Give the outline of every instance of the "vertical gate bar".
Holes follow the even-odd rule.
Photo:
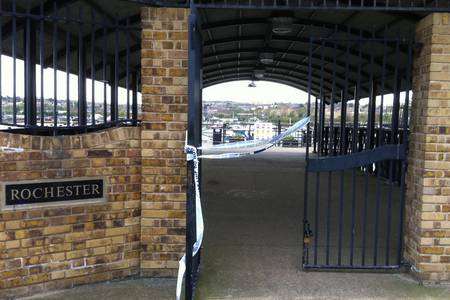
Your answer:
[[[408,120],[409,116],[409,112],[410,92],[412,87],[411,76],[413,60],[413,53],[412,48],[413,46],[411,42],[412,38],[410,37],[408,44],[408,61],[406,69],[406,90],[405,101],[403,109],[403,147],[405,147],[405,151],[407,151],[409,134],[408,132],[409,122]],[[402,163],[401,178],[400,212],[398,228],[397,251],[397,264],[401,266],[403,254],[403,240],[404,242],[403,231],[404,215],[405,203],[406,185],[405,180],[408,163],[407,159],[403,159]]]
[[[196,142],[195,147],[199,148],[202,144],[202,112],[203,108],[202,95],[202,75],[201,71],[202,67],[202,57],[203,53],[201,35],[199,26],[197,21],[196,25],[195,44],[196,53],[195,76],[195,96],[196,116],[195,120],[196,130]],[[196,256],[195,263],[195,272],[196,276],[195,278],[194,292],[198,282],[201,254],[201,248]],[[198,164],[198,180],[200,192],[200,197],[202,200],[202,160],[200,157]],[[198,155],[201,155],[202,153],[201,149],[198,150]]]
[[[334,113],[336,98],[336,62],[337,42],[333,41],[334,45],[333,58],[333,66],[332,77],[333,75],[330,103],[330,108],[329,137],[329,141],[328,145],[329,149],[329,153],[333,156],[337,154],[335,153],[334,148]],[[337,31],[337,28],[335,28],[335,31]]]
[[[188,173],[191,176],[188,179],[187,218],[186,231],[186,264],[185,287],[185,300],[193,300],[193,275],[194,271],[193,264],[192,247],[195,241],[195,206],[193,184],[193,160],[188,161]],[[188,72],[188,132],[187,141],[189,145],[195,145],[195,116],[196,112],[194,95],[195,84],[196,50],[194,37],[195,35],[195,30],[196,16],[191,6],[191,13],[189,16],[189,28],[188,39],[189,43],[188,47],[189,51]]]
[[[107,90],[107,67],[106,48],[108,47],[107,42],[107,28],[106,17],[103,17],[102,24],[103,29],[102,38],[102,69],[103,91],[103,123],[106,124],[107,122]]]
[[[335,96],[336,92],[336,62],[337,42],[333,41],[334,46],[333,57],[333,68],[332,77],[333,75],[332,84],[331,94],[330,101],[330,110],[329,131],[328,138],[329,136],[328,147],[328,152],[330,156],[335,156],[334,149],[334,104],[336,100]],[[332,187],[332,171],[328,171],[328,190],[327,213],[327,222],[326,255],[326,264],[329,265],[330,261],[330,247],[331,225],[331,199],[332,195],[331,191]],[[334,31],[337,31],[336,27]]]
[[[346,71],[344,89],[341,95],[341,108],[340,131],[340,155],[344,155],[344,147],[345,143],[344,141],[346,129],[346,103],[348,95],[348,90],[349,58],[350,44],[348,40],[346,43]],[[345,171],[343,170],[341,171],[340,190],[340,199],[339,222],[339,240],[338,261],[338,265],[341,265],[342,261],[342,250],[343,230],[344,208],[344,179]],[[347,29],[347,38],[350,34],[350,26]]]
[[[369,181],[368,183],[369,178],[367,172],[367,166],[363,167],[363,170],[364,168],[366,174],[364,182],[364,197],[363,218],[363,226],[362,235],[363,241],[362,239],[361,256],[361,265],[364,266],[366,262],[366,244],[367,222],[367,215],[368,195],[369,190],[368,192]],[[360,142],[359,148],[363,147],[363,142],[360,138],[359,140],[359,144]],[[362,34],[360,31],[360,38],[362,38]],[[372,73],[373,69],[373,67],[371,71]],[[362,48],[362,44],[361,42],[361,46]],[[365,133],[367,134],[367,130]],[[361,84],[361,82],[358,83]]]
[[[359,53],[358,54],[358,77],[355,88],[354,97],[355,102],[353,106],[353,121],[352,144],[352,153],[356,153],[358,148],[357,142],[359,127],[359,102],[361,81],[362,59],[362,43],[361,39],[362,35],[362,31],[360,29],[359,36],[360,38],[358,42]],[[352,220],[350,244],[350,265],[353,266],[354,259],[355,243],[355,237],[356,231],[355,227],[356,209],[356,168],[352,168]]]
[[[328,151],[329,155],[333,156],[337,154],[335,152],[334,149],[334,101],[336,101],[335,93],[336,93],[334,82],[335,80],[333,77],[333,87],[331,88],[330,107],[330,116],[328,140]]]
[[[126,83],[125,81],[127,96],[127,106],[126,111],[127,109],[126,116],[127,120],[131,119],[130,118],[130,35],[129,31],[130,21],[128,17],[126,20],[126,48]]]
[[[377,265],[378,251],[379,228],[379,214],[381,202],[381,184],[380,171],[380,167],[381,163],[376,163],[376,193],[375,191],[376,201],[375,214],[374,219],[375,217],[374,232],[374,248],[373,261],[373,265]]]
[[[361,251],[362,251],[361,259],[362,263],[360,263],[364,266],[365,265],[366,251],[366,241],[367,229],[368,199],[368,190],[369,180],[367,166],[363,167],[365,173],[364,182],[364,197],[363,218],[363,224],[362,235],[363,239],[362,242],[362,247]]]
[[[330,265],[330,249],[331,227],[331,203],[332,191],[331,193],[332,187],[332,173],[330,170],[328,173],[328,180],[327,191],[328,189],[327,198],[327,202],[326,225],[326,265]],[[331,94],[329,99],[330,103],[329,105],[330,109],[330,119],[328,123],[328,130],[326,133],[326,137],[327,139],[325,143],[327,148],[326,149],[326,156],[331,155],[330,148],[330,129],[332,120],[331,115],[331,109],[334,98],[333,94]]]
[[[369,94],[368,113],[368,117],[366,129],[366,150],[369,150],[373,148],[373,139],[374,135],[375,121],[376,94],[376,88],[377,84],[375,83],[374,76],[374,55],[371,51],[370,58],[370,74],[369,78],[370,90]],[[375,32],[372,28],[372,39],[375,39]],[[370,166],[369,170],[372,170],[372,166]]]
[[[114,124],[118,121],[119,117],[118,97],[119,81],[119,58],[120,60],[119,53],[119,26],[118,17],[116,17],[116,20],[114,25],[115,27],[115,43],[114,50],[115,48],[113,76],[114,76],[114,87],[112,87],[114,90],[111,106],[111,120]]]
[[[330,170],[328,173],[328,188],[327,186],[328,192],[327,203],[326,224],[326,265],[330,265],[330,245],[331,223],[330,225],[331,219],[331,200],[332,192],[331,194],[332,180],[332,173]]]
[[[341,127],[340,134],[340,155],[346,154],[345,153],[344,149],[345,147],[345,140],[346,126],[346,122],[348,91],[348,85],[349,61],[348,63],[349,57],[348,53],[349,51],[349,45],[347,45],[347,51],[346,68],[346,72],[344,90],[342,91],[341,104],[341,112],[340,129]],[[348,40],[347,43],[349,44]]]
[[[24,39],[25,45],[24,44],[25,50],[25,103],[24,107],[25,113],[25,126],[36,126],[36,30],[34,20],[32,20],[30,13],[30,7],[27,11],[28,15],[26,18],[26,26]]]
[[[12,47],[13,69],[13,124],[16,125],[17,123],[17,92],[16,88],[17,66],[16,58],[17,56],[17,30],[16,9],[16,0],[13,0],[12,3]]]
[[[324,143],[325,127],[324,129],[325,123],[325,100],[326,98],[323,89],[321,89],[320,109],[319,124],[319,147],[318,156],[320,156],[324,155]]]
[[[356,170],[354,167],[352,170],[352,189],[351,212],[351,228],[350,236],[351,234],[350,243],[350,254],[349,263],[352,267],[354,259],[354,252],[355,228],[356,206]],[[354,153],[356,148],[356,132],[358,125],[357,103],[358,93],[358,83],[354,89],[354,112],[352,136],[352,153]],[[361,65],[360,61],[358,65]]]
[[[324,119],[325,103],[324,99],[325,99],[323,87],[324,85],[324,50],[325,42],[323,39],[321,42],[321,58],[320,79],[320,99],[319,118],[319,122],[318,137],[319,135],[318,143],[318,147],[317,156],[321,156],[323,153],[323,147],[324,125]]]
[[[313,148],[313,152],[316,153],[317,153],[317,144],[318,132],[317,134],[318,126],[317,122],[318,120],[318,96],[316,96],[315,99],[314,117],[314,129],[313,127],[314,133],[313,137],[314,139]]]
[[[58,96],[57,92],[58,92],[57,84],[58,84],[57,76],[58,60],[57,62],[58,56],[58,42],[57,37],[58,39],[57,17],[58,19],[57,12],[57,5],[55,0],[53,7],[53,13],[52,17],[53,27],[52,41],[53,61],[53,65],[52,63],[53,71],[53,93],[54,91],[53,100],[53,123],[54,127],[58,127],[58,113],[57,109],[58,99],[57,101]]]
[[[309,155],[309,147],[310,127],[310,123],[308,123],[306,133],[306,147],[305,160],[306,164],[305,168],[304,187],[304,192],[303,221],[303,237],[302,246],[303,244],[302,260],[303,264],[307,264],[309,260],[308,250],[310,241],[309,240],[308,223],[308,183],[309,183],[308,179]],[[307,111],[307,115],[310,116],[311,95],[312,91],[311,89],[312,81],[312,52],[313,38],[311,37],[309,41],[309,51],[308,74],[308,94]]]
[[[391,122],[392,129],[391,127],[392,134],[391,139],[391,143],[394,144],[398,143],[399,120],[400,102],[400,90],[399,86],[401,83],[401,77],[400,72],[396,72],[397,76],[395,79],[395,86],[394,100],[392,110],[392,124]]]
[[[380,93],[381,96],[379,114],[379,132],[378,145],[381,146],[384,144],[384,124],[383,120],[384,112],[384,98],[385,90],[386,72],[387,52],[388,44],[387,39],[385,39],[384,44],[383,60],[382,69],[382,75]],[[386,36],[388,31],[387,25],[384,30],[384,36]]]
[[[40,6],[40,19],[39,42],[39,51],[40,73],[40,122],[41,126],[44,126],[45,119],[44,100],[44,79],[45,57],[45,48],[44,42],[45,44],[44,33],[44,5],[43,1],[41,1]]]
[[[375,142],[374,144],[375,132],[375,126],[376,117],[375,115],[376,111],[376,107],[377,85],[377,81],[372,78],[370,81],[371,87],[370,86],[370,91],[368,109],[368,115],[367,134],[367,138],[368,142],[367,145],[367,149],[373,149]],[[373,72],[371,72],[371,77],[373,77]],[[372,67],[373,69],[373,65],[372,63]]]
[[[30,53],[29,55],[29,32],[30,20],[29,16],[31,11],[30,12],[29,5],[26,11],[26,15],[24,20],[21,21],[25,23],[23,30],[23,46],[22,44],[23,56],[24,70],[23,74],[24,92],[24,99],[23,97],[24,104],[23,109],[24,123],[25,127],[28,127],[29,116],[28,115],[28,108],[29,104],[28,97],[28,84],[29,78],[28,80],[29,73],[28,66]]]
[[[382,70],[381,93],[381,97],[379,113],[379,135],[378,142],[379,146],[384,146],[384,123],[383,119],[384,111],[384,96],[385,90],[386,72],[387,50],[388,45],[386,39],[384,43],[383,65]],[[388,196],[387,202],[388,202],[387,206],[386,223],[386,235],[385,258],[385,265],[389,265],[389,257],[391,222],[391,217],[390,212],[392,208],[392,198]],[[380,162],[377,171],[377,180],[381,180],[381,174],[385,165],[383,162]],[[387,30],[387,26],[384,31],[386,36]]]
[[[315,197],[315,209],[314,230],[314,265],[318,265],[318,251],[319,231],[319,204],[320,184],[320,172],[316,172],[316,176]],[[308,175],[307,173],[306,176]]]
[[[3,121],[3,109],[2,82],[2,64],[3,44],[3,39],[2,30],[0,30],[0,123],[4,122]],[[3,22],[3,14],[2,1],[0,1],[0,24],[4,23]]]
[[[194,226],[195,209],[194,196],[195,194],[193,186],[194,168],[194,164],[192,160],[187,162],[188,174],[187,199],[187,211],[186,226],[187,230],[186,247],[186,262],[185,285],[185,300],[192,300],[193,286],[192,275],[193,271],[192,258],[193,251],[192,246],[194,243],[194,235],[193,230]]]
[[[399,63],[400,41],[397,37],[395,50],[396,52],[396,58],[394,85],[394,99],[393,108],[400,107],[394,103],[399,102],[399,89],[400,91],[399,82]],[[388,203],[392,203],[393,184],[394,168],[394,161],[389,159],[389,176],[388,199]],[[394,115],[394,111],[392,111],[391,128],[391,134],[389,144],[395,144],[395,140],[394,134],[395,131],[394,128],[396,122],[398,126],[398,120],[396,121]],[[386,247],[386,258],[385,256],[386,265],[390,265],[390,249]],[[389,221],[389,227],[392,217],[392,209],[388,209],[387,214],[387,218]],[[387,235],[387,238],[390,238],[390,227],[389,229],[389,235]]]
[[[111,123],[115,123],[116,119],[116,113],[117,109],[115,104],[116,94],[115,96],[116,92],[115,85],[116,87],[115,78],[115,71],[116,67],[115,58],[110,61],[109,67],[110,87],[110,121]]]
[[[379,213],[381,201],[381,169],[383,165],[383,161],[376,164],[376,199],[375,222],[374,247],[374,255],[373,257],[374,265],[377,265],[378,261],[378,248],[379,226]],[[381,146],[383,143],[381,140],[383,129],[382,130],[383,124],[382,118],[383,110],[384,95],[385,83],[385,73],[387,54],[387,39],[385,39],[383,45],[383,60],[382,67],[381,90],[381,94],[380,113],[378,135],[377,142],[377,146]],[[390,217],[387,223],[389,228]],[[388,207],[390,207],[390,203],[388,200]],[[376,101],[375,101],[373,106],[376,106]],[[374,112],[374,120],[375,118],[375,110]],[[375,95],[374,95],[376,100],[376,94]],[[387,243],[388,246],[388,240]]]
[[[71,35],[69,31],[66,31],[66,46],[65,44],[66,51],[65,56],[66,54],[66,122],[67,127],[71,127],[70,120],[71,116],[70,89],[70,77],[71,59],[70,55],[71,55],[70,49],[71,45],[70,38],[71,40]],[[66,22],[66,24],[69,24],[69,9],[67,5],[65,12]]]
[[[96,122],[95,117],[95,64],[95,21],[96,17],[95,15],[95,11],[92,7],[91,12],[91,50],[90,48],[91,56],[91,88],[91,122],[94,126]]]
[[[371,150],[374,146],[375,115],[376,107],[377,83],[374,78],[374,55],[371,51],[370,60],[370,76],[369,81],[370,87],[368,109],[368,116],[366,128],[366,150]],[[373,265],[377,265],[378,247],[378,232],[379,216],[380,198],[377,193],[374,215],[374,242],[373,261]],[[373,173],[373,165],[365,166],[365,215],[367,218],[367,210],[369,183],[369,173]],[[376,194],[379,190],[379,180],[377,180],[376,185]],[[373,28],[372,33],[372,39],[375,40],[375,33]],[[365,225],[364,236],[366,233],[366,227]]]
[[[339,224],[338,253],[338,265],[342,265],[342,254],[343,232],[343,228],[344,206],[344,179],[345,171],[341,169],[340,176],[340,180],[339,203]],[[341,91],[341,109],[340,132],[340,147],[339,152],[341,156],[343,152],[343,133],[345,129],[345,125],[343,121],[343,112],[344,114],[343,108],[345,101],[344,95],[344,91]]]
[[[138,72],[136,69],[132,74],[131,83],[132,81],[132,123],[133,125],[137,125],[138,105],[137,101],[138,87]]]
[[[322,113],[322,107],[325,108],[324,94],[323,90],[324,66],[324,51],[325,41],[322,39],[321,46],[320,73],[320,89],[319,93],[320,101],[320,109],[317,108],[317,96],[316,99],[316,110],[315,108],[316,121],[317,123],[317,112],[319,115],[319,120],[318,128],[319,132],[317,134],[319,140],[318,149],[316,154],[318,158],[322,153],[322,144],[324,115]],[[314,265],[317,265],[318,259],[319,230],[319,205],[320,197],[319,199],[320,187],[320,172],[316,172],[316,189],[315,206],[314,229]]]
[[[83,25],[83,9],[84,8],[80,7],[79,12],[78,27],[79,25],[78,36],[78,125],[84,127],[82,126],[86,126],[87,122],[86,84],[86,61],[85,48],[82,29]]]

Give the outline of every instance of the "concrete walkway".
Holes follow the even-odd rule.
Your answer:
[[[303,180],[304,160],[303,153],[296,150],[274,149],[253,157],[231,160],[205,161],[203,177],[207,232],[205,238],[202,269],[196,299],[366,299],[370,298],[385,299],[450,299],[450,290],[445,287],[422,287],[406,275],[396,274],[384,274],[321,272],[299,272],[300,260],[300,229],[303,198]],[[174,299],[175,281],[171,279],[138,279],[78,287],[74,289],[40,296],[32,299],[96,300],[143,299]]]
[[[393,274],[382,274],[323,272],[299,272],[301,249],[300,242],[303,201],[304,154],[298,150],[274,149],[256,156],[242,159],[205,161],[203,173],[207,229],[203,257],[203,267],[197,292],[199,299],[261,299],[342,298],[450,298],[449,290],[420,286],[405,275]]]

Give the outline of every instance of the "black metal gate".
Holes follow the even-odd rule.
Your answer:
[[[308,92],[308,110],[314,121],[307,129],[306,168],[304,202],[303,269],[397,269],[403,264],[403,218],[404,212],[406,159],[408,131],[408,108],[411,95],[411,72],[413,44],[411,37],[397,36],[387,31],[369,34],[349,28],[345,34],[335,32],[325,37],[311,37],[309,43]]]
[[[202,113],[202,76],[201,72],[202,66],[202,39],[200,31],[198,12],[194,6],[191,6],[191,13],[189,17],[189,41],[188,90],[188,119],[187,142],[188,144],[197,148],[201,146],[202,127],[201,129]],[[193,160],[188,160],[187,167],[188,173],[187,198],[186,262],[185,289],[185,300],[193,299],[196,285],[198,280],[200,263],[201,249],[193,257],[193,247],[197,239],[196,224],[196,207],[195,176],[194,178],[195,166]],[[201,164],[198,169],[199,174],[201,170]],[[198,177],[201,178],[201,173]]]

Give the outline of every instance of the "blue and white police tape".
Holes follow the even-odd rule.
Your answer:
[[[310,121],[310,117],[306,117],[295,123],[284,132],[271,139],[259,141],[246,141],[210,146],[199,147],[203,153],[208,152],[220,152],[213,154],[206,154],[198,155],[197,148],[186,144],[185,147],[185,152],[187,155],[187,161],[193,161],[194,167],[194,183],[195,193],[196,215],[196,240],[193,246],[192,256],[196,255],[200,249],[203,241],[204,229],[204,222],[200,196],[199,175],[199,158],[210,159],[225,159],[234,158],[256,154],[264,151],[272,147],[283,140],[286,137],[299,130],[303,129]],[[179,262],[179,267],[177,279],[176,295],[176,299],[180,300],[183,280],[186,270],[186,255],[185,253]],[[242,152],[233,152],[219,153],[225,150],[226,151],[235,150],[233,151],[245,150]]]
[[[196,240],[193,246],[192,256],[196,255],[200,249],[202,244],[204,231],[204,224],[202,208],[201,203],[200,193],[199,178],[199,158],[197,154],[197,150],[195,147],[188,145],[185,146],[185,151],[187,155],[187,161],[193,161],[194,167],[194,184],[195,194],[196,216]],[[181,296],[182,285],[183,279],[186,269],[186,253],[179,262],[179,267],[177,280],[176,295],[176,299],[180,300]]]

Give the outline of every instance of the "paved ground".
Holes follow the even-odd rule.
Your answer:
[[[198,295],[200,299],[286,299],[309,298],[404,298],[449,297],[449,290],[421,287],[404,275],[386,274],[299,272],[300,258],[301,219],[303,207],[303,198],[304,158],[302,153],[284,149],[276,149],[257,156],[238,160],[225,160],[207,161],[204,165],[204,181],[207,230],[205,240],[203,268],[199,284]],[[340,181],[337,177],[332,180],[333,191],[332,198],[331,236],[330,240],[331,262],[336,261],[338,227],[336,214],[338,206]],[[319,257],[323,256],[325,216],[320,214],[318,222],[321,234],[319,238]],[[328,198],[322,185],[320,189],[319,206],[323,208]],[[360,175],[356,180],[359,190],[357,198],[361,201],[361,183],[365,178]],[[345,174],[344,190],[349,191],[350,174]],[[375,188],[374,182],[370,182],[369,194],[373,197]],[[361,251],[355,251],[355,262],[360,261]],[[349,256],[349,249],[343,249],[343,258]],[[343,244],[348,244],[349,235],[344,235]],[[308,214],[314,226],[313,211]],[[373,234],[369,235],[367,245],[371,244]],[[373,252],[367,252],[367,258],[372,257]],[[356,238],[355,244],[360,245],[361,240]],[[357,216],[361,215],[358,211],[362,206],[357,206]],[[373,205],[368,210],[373,215]],[[311,179],[311,187],[316,182]],[[350,206],[346,205],[346,213]],[[321,179],[323,184],[328,181]],[[384,220],[385,215],[380,213]]]
[[[87,285],[80,286],[72,289],[48,293],[32,297],[22,298],[29,300],[33,299],[48,300],[132,300],[154,300],[175,299],[174,294],[176,283],[174,279],[132,279],[128,280]]]
[[[207,231],[205,238],[202,271],[197,292],[197,299],[332,299],[343,298],[362,299],[366,298],[403,299],[415,298],[422,299],[449,299],[450,289],[442,287],[422,287],[405,275],[395,274],[336,273],[322,272],[300,272],[300,230],[303,193],[303,176],[304,162],[302,153],[276,149],[253,157],[235,160],[207,161],[204,165],[204,184]],[[78,287],[77,289],[40,296],[33,299],[93,299],[97,300],[134,299],[174,299],[175,281],[166,279],[155,280],[140,279]],[[335,216],[331,218],[333,232],[330,244],[331,253],[336,253],[336,226],[334,222],[338,220]],[[322,233],[319,238],[318,257],[323,257],[325,242]],[[380,237],[380,260],[384,255],[385,245]],[[320,232],[325,231],[323,216],[319,216]],[[319,199],[320,206],[328,201],[323,192]],[[343,248],[343,257],[348,257],[349,249]],[[362,254],[358,250],[354,258],[359,261]],[[339,198],[333,194],[332,201],[334,204]],[[339,180],[333,179],[332,185],[340,184]],[[364,177],[358,177],[357,181],[359,186]],[[345,183],[352,177],[346,174]],[[344,241],[348,242],[349,237],[344,235]],[[344,211],[348,216],[348,206]],[[372,257],[373,251],[366,255]],[[373,212],[373,207],[369,207],[369,211]]]

